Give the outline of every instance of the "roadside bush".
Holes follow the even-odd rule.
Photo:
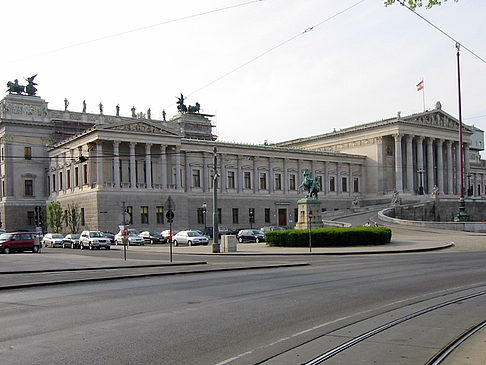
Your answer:
[[[333,227],[329,228],[316,228],[311,230],[312,247],[339,247],[363,245],[381,245],[390,243],[392,234],[390,228],[380,227]],[[285,231],[275,231],[267,232],[265,236],[266,243],[270,246],[291,247],[307,247],[309,244],[309,230],[287,230]]]

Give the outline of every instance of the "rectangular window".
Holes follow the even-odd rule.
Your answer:
[[[71,187],[71,171],[69,170],[67,170],[67,188],[70,189]]]
[[[264,210],[265,216],[265,223],[270,223],[270,208],[265,208],[265,212]]]
[[[85,226],[85,210],[84,208],[80,208],[80,224],[81,226]]]
[[[24,195],[27,196],[31,197],[34,195],[33,192],[33,180],[32,180],[28,179],[30,180],[25,180],[24,185]]]
[[[48,174],[47,179],[48,194],[52,193],[51,192],[51,188],[50,177]]]
[[[233,208],[232,211],[232,215],[233,219],[232,220],[233,224],[238,224],[239,222],[239,212],[238,208]]]
[[[148,210],[148,206],[141,206],[140,209],[141,224],[148,224],[149,222]]]
[[[127,206],[127,213],[129,216],[129,224],[133,224],[133,207],[131,206]]]
[[[83,166],[83,183],[84,185],[88,184],[88,179],[87,164],[86,164],[84,165]]]
[[[61,172],[59,172],[59,190],[63,190],[63,173]]]
[[[335,177],[333,176],[331,176],[329,182],[329,190],[330,192],[334,192],[336,191],[335,182]]]
[[[260,173],[260,190],[266,190],[267,188],[266,177],[266,173]]]
[[[193,187],[196,188],[200,188],[201,186],[200,170],[198,169],[194,169],[192,173],[193,177]]]
[[[359,178],[355,177],[354,179],[353,177],[353,191],[354,193],[358,193],[359,191]]]
[[[156,209],[156,218],[157,224],[163,224],[164,222],[164,210],[163,206],[157,206]]]
[[[52,176],[52,191],[55,192],[56,190],[56,176],[54,173]]]
[[[321,175],[319,175],[316,177],[318,182],[322,192],[323,188],[323,179]]]
[[[247,189],[251,189],[251,172],[246,171],[245,173],[244,171],[244,188]]]
[[[298,221],[298,208],[294,208],[294,223],[297,223]]]
[[[348,181],[347,177],[342,177],[342,192],[348,192]]]
[[[34,226],[34,211],[28,211],[27,214],[27,224],[30,226]]]
[[[289,179],[289,189],[292,190],[296,190],[296,175],[294,174],[290,174]]]
[[[2,180],[2,196],[4,196],[5,198],[6,195],[5,182],[6,181]]]
[[[77,186],[79,185],[79,171],[78,167],[75,167],[75,178],[74,185]]]
[[[227,178],[227,187],[230,189],[235,189],[235,172],[233,171],[228,171]]]
[[[204,224],[204,208],[197,208],[197,223],[200,224]]]
[[[278,173],[276,174],[275,175],[275,190],[282,190],[282,186],[281,175],[282,174]]]
[[[24,147],[24,159],[26,160],[30,160],[32,159],[31,148],[32,147]]]

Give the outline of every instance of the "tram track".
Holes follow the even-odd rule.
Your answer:
[[[336,333],[342,332],[350,328],[356,327],[382,316],[419,305],[422,303],[433,301],[445,296],[455,295],[469,291],[474,290],[473,286],[450,293],[437,295],[423,300],[405,304],[386,311],[359,319],[333,329],[324,333],[316,334],[299,344],[264,359],[254,362],[256,364],[289,364],[314,365],[321,364],[349,350],[381,333],[404,324],[412,320],[446,307],[474,299],[479,297],[486,296],[486,290],[477,290],[466,295],[462,295],[453,299],[443,300],[438,303],[429,305],[402,316],[398,318],[381,324],[358,334],[338,345],[330,348],[316,355],[314,354],[310,360],[295,362],[296,358],[304,358],[306,350],[302,349],[305,347],[309,348],[313,342],[324,341],[324,338],[341,338],[344,336]],[[426,357],[423,362],[427,365],[438,365],[461,344],[482,328],[486,327],[486,320],[472,327],[466,331],[435,353],[435,355]],[[484,287],[484,284],[476,286]]]

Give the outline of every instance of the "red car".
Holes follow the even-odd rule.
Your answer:
[[[172,232],[169,231],[169,230],[165,230],[161,232],[161,235],[165,238],[167,242],[175,235],[180,231],[178,230],[172,230]]]
[[[31,251],[35,253],[39,252],[40,246],[39,241],[35,239],[37,232],[12,232],[10,233],[4,233],[0,235],[0,249],[3,253],[8,254],[15,251]]]

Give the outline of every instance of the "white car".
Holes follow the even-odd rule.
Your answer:
[[[127,239],[128,237],[128,245],[144,245],[145,242],[144,238],[139,236],[139,232],[137,230],[133,229],[129,229],[128,232]],[[115,236],[115,244],[123,244],[123,231],[119,231]]]
[[[48,233],[43,237],[42,241],[42,245],[45,247],[49,246],[54,247],[63,247],[63,240],[64,236],[62,234],[54,233]]]
[[[172,237],[172,240],[175,246],[177,246],[180,244],[186,244],[186,242],[189,246],[196,245],[208,245],[209,241],[207,237],[203,236],[200,232],[194,231],[180,231]]]
[[[99,249],[103,246],[106,250],[110,249],[110,239],[104,236],[102,232],[98,231],[83,231],[80,236],[80,248],[82,249],[89,248],[90,250],[95,249]]]

